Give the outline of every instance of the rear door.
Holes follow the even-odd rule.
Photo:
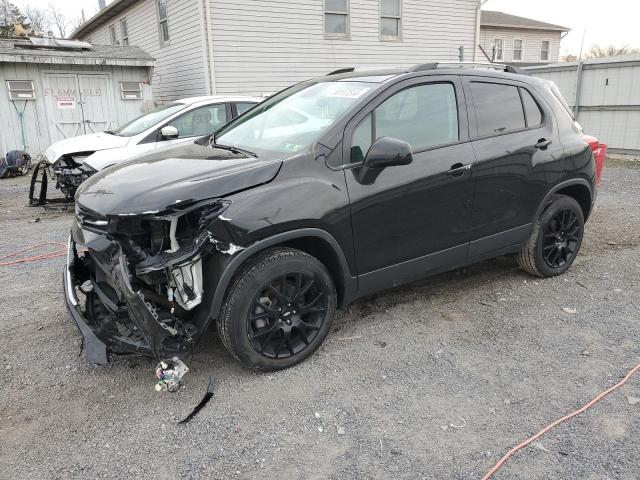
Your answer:
[[[374,290],[422,276],[427,272],[455,265],[464,261],[468,244],[473,190],[470,173],[474,162],[473,150],[468,139],[466,106],[458,76],[431,76],[427,78],[409,80],[391,87],[354,118],[345,131],[343,155],[347,164],[346,177],[350,199],[356,261],[362,291]],[[412,146],[413,162],[408,165],[388,167],[373,179],[361,180],[360,167],[373,141],[382,137],[391,137],[407,141]]]
[[[547,173],[562,158],[563,150],[558,139],[552,112],[529,86],[520,82],[484,77],[462,76],[470,111],[470,130],[477,163],[473,171],[475,194],[473,205],[470,257],[478,257],[507,248],[513,248],[525,241],[529,234],[532,221],[540,200],[546,192]]]

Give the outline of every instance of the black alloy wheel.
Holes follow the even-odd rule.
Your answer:
[[[581,246],[584,232],[584,213],[579,203],[572,197],[557,194],[552,196],[546,203],[533,223],[529,239],[517,256],[517,260],[521,268],[531,274],[541,277],[552,277],[564,273],[573,263],[577,256]]]
[[[569,209],[558,211],[545,226],[542,246],[545,263],[551,268],[560,268],[569,262],[572,262],[577,252],[581,242],[582,234],[582,226],[577,214],[573,211]]]
[[[308,358],[321,344],[327,336],[336,312],[338,298],[333,278],[323,263],[316,258],[302,251],[287,247],[274,247],[249,258],[237,274],[228,289],[217,324],[218,333],[227,350],[245,366],[262,371],[272,371],[288,368]]]
[[[278,359],[292,357],[308,347],[318,334],[326,318],[328,292],[307,273],[295,272],[266,283],[255,296],[247,318],[247,330],[250,342],[256,351],[270,358]]]

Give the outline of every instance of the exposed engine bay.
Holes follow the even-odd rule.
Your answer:
[[[92,357],[92,349],[86,351],[93,363],[106,363],[106,350],[112,353],[140,353],[160,360],[190,351],[208,325],[211,316],[205,304],[204,286],[222,252],[237,251],[243,248],[213,238],[212,227],[230,203],[223,200],[213,200],[185,206],[181,205],[159,212],[102,216],[76,203],[76,216],[69,247],[69,266],[65,286],[71,304],[76,303],[80,320],[73,314],[75,321],[85,322],[105,348],[98,346],[99,355]]]
[[[67,198],[73,198],[74,194],[81,183],[91,176],[96,173],[96,170],[87,165],[84,160],[95,152],[89,151],[63,155],[53,163],[50,169],[51,176],[56,182],[55,187],[63,192]]]

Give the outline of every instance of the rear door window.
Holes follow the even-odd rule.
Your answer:
[[[517,86],[492,83],[472,82],[471,86],[473,101],[475,108],[479,136],[494,135],[516,130],[524,129],[526,125],[524,112]]]
[[[252,108],[257,104],[255,103],[242,102],[238,102],[236,103],[237,115],[241,115]]]

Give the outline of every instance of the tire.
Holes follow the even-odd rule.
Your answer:
[[[217,321],[218,334],[228,351],[245,366],[259,371],[270,371],[288,368],[308,358],[321,344],[328,333],[336,311],[337,297],[334,282],[324,265],[315,258],[301,251],[290,248],[271,248],[248,260],[236,275],[227,291],[221,313]]]
[[[541,277],[551,277],[559,275],[567,271],[577,256],[582,242],[584,230],[584,217],[582,209],[575,199],[564,195],[554,195],[545,206],[533,225],[531,233],[527,243],[520,252],[517,258],[519,266],[525,271],[533,275]]]

